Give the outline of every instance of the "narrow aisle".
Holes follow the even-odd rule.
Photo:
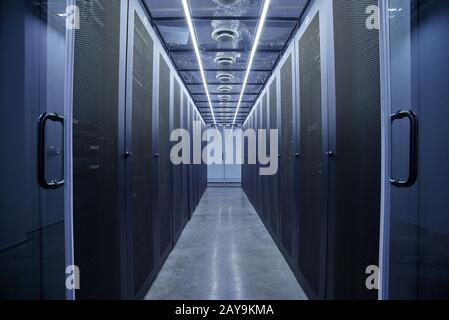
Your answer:
[[[211,299],[215,300],[226,299],[242,299],[246,300],[257,299],[308,299],[298,283],[288,265],[241,188],[224,187],[208,188],[193,216],[163,267],[145,299]]]

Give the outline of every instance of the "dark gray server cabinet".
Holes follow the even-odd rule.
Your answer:
[[[183,229],[185,221],[184,220],[182,204],[183,182],[182,165],[175,165],[170,162],[172,171],[172,192],[171,196],[172,202],[173,230],[173,239],[175,243],[180,235]],[[174,83],[172,97],[173,101],[172,108],[172,130],[179,129],[181,126],[181,88],[178,81],[175,77],[173,80]],[[178,142],[171,142],[172,146]]]
[[[295,149],[294,122],[294,118],[293,83],[293,59],[291,54],[285,61],[280,70],[280,96],[281,100],[280,107],[280,119],[279,150],[280,155],[279,162],[279,178],[283,181],[279,185],[279,201],[280,205],[279,218],[279,245],[284,252],[290,265],[295,265],[294,259],[295,253],[297,233],[295,229],[296,221],[296,203],[298,196],[295,191],[295,162],[294,155]]]
[[[172,192],[171,173],[170,148],[170,69],[164,58],[160,54],[159,61],[159,84],[158,125],[157,161],[158,179],[158,206],[157,217],[158,225],[159,255],[162,262],[167,257],[172,247],[172,203],[171,196]]]
[[[381,174],[381,116],[379,31],[375,29],[367,30],[364,10],[371,5],[377,5],[379,1],[371,0],[351,1],[335,0],[333,8],[334,20],[335,90],[335,128],[336,156],[331,165],[332,175],[335,175],[334,189],[334,198],[330,207],[328,229],[327,298],[340,299],[377,299],[378,290],[368,290],[365,283],[367,277],[366,268],[372,265],[378,265],[379,257],[380,194]]]
[[[297,233],[299,237],[298,264],[299,271],[303,279],[302,283],[309,295],[314,298],[324,298],[325,294],[326,231],[327,215],[327,160],[324,153],[328,146],[323,145],[324,138],[327,134],[327,123],[322,123],[323,115],[327,110],[322,110],[322,90],[320,46],[320,17],[318,12],[299,40],[298,46],[299,80],[299,91],[300,95],[299,104],[300,115],[299,132],[299,150],[300,154],[298,179],[300,196],[298,213],[299,221]]]
[[[185,225],[190,219],[189,198],[189,164],[182,164],[182,204],[181,206],[183,221]],[[181,113],[182,115],[181,121],[182,123],[181,128],[188,130],[188,124],[189,114],[188,116],[189,108],[189,101],[187,96],[184,92],[183,96],[182,111]]]
[[[128,98],[126,124],[126,182],[127,186],[126,193],[128,237],[127,236],[129,255],[128,276],[131,283],[131,289],[130,296],[135,297],[142,297],[148,289],[149,283],[155,276],[156,264],[154,254],[154,226],[153,203],[156,199],[153,175],[154,159],[152,146],[153,136],[153,69],[154,44],[146,26],[137,12],[130,12],[129,23],[133,22],[131,34],[133,47],[128,50],[128,85],[127,92],[132,95],[131,99]]]
[[[265,142],[264,145],[265,150],[265,154],[270,154],[269,145],[270,138],[269,125],[269,120],[268,115],[269,117],[268,100],[268,94],[265,92],[262,99],[261,110],[262,110],[261,123],[261,129],[264,129]],[[265,225],[269,226],[269,219],[268,221],[270,204],[269,201],[269,192],[270,176],[263,175],[265,176],[261,176],[261,191],[262,197],[261,201],[262,213]],[[266,168],[266,165],[262,166]]]
[[[269,176],[268,196],[267,196],[269,200],[267,210],[268,208],[268,222],[269,228],[272,234],[276,237],[278,233],[279,207],[279,171],[277,171],[275,175]],[[269,112],[268,123],[269,129],[278,129],[278,123],[277,84],[277,78],[274,78],[269,87]]]
[[[119,167],[124,166],[123,159],[118,157],[119,87],[120,17],[121,0],[97,0],[98,6],[92,6],[89,2],[78,0],[76,4],[80,10],[80,23],[82,27],[75,32],[73,106],[73,211],[75,264],[81,269],[81,289],[76,292],[77,299],[121,299],[121,261],[120,240],[121,232],[119,214]]]
[[[191,139],[190,150],[190,155],[189,176],[189,203],[190,217],[191,217],[193,213],[195,208],[194,197],[195,192],[194,191],[194,171],[193,156],[193,152],[194,122],[194,107],[190,102],[189,105],[189,111],[188,109],[189,118],[188,125]]]

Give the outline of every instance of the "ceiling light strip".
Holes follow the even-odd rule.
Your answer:
[[[188,0],[182,0],[182,3],[185,15],[192,40],[192,42],[199,67],[200,71],[207,98],[212,115],[215,127],[217,125],[214,112],[212,105],[211,99],[209,93],[206,78],[203,67],[200,53],[197,40],[196,35],[191,16],[190,11]]]
[[[243,97],[251,70],[253,62],[257,49],[261,35],[264,25],[268,12],[270,0],[265,0],[263,6],[261,16],[258,25],[252,49],[250,55],[247,69],[242,86],[242,90],[239,99],[238,103],[232,126],[234,127]]]

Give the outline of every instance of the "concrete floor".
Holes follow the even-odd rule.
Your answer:
[[[171,253],[145,299],[220,300],[253,300],[276,299],[285,300],[308,299],[298,283],[288,265],[241,188],[231,187],[216,187],[208,189],[174,249]]]

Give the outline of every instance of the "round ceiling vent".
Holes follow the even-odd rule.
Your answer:
[[[218,54],[214,60],[214,63],[221,66],[228,66],[232,65],[236,63],[236,58],[235,56],[231,54],[227,55],[223,54]]]
[[[234,76],[232,74],[228,73],[219,73],[216,78],[221,81],[224,82],[230,82],[234,80]]]
[[[230,108],[231,106],[231,104],[227,102],[220,102],[219,105],[220,107],[225,108]]]
[[[226,6],[231,6],[235,4],[241,0],[216,0],[216,1],[219,5]]]
[[[229,95],[220,95],[219,97],[220,101],[225,102],[229,101],[233,98]]]
[[[233,110],[229,108],[221,108],[217,110],[220,112],[230,112]]]
[[[232,86],[228,85],[222,85],[218,87],[218,90],[222,93],[228,93],[232,92],[233,88]]]
[[[233,42],[239,38],[239,34],[238,29],[239,25],[239,21],[235,20],[212,20],[212,26],[214,30],[212,33],[212,38],[218,42],[225,43]]]
[[[239,34],[237,30],[229,29],[224,27],[222,28],[218,28],[212,32],[212,38],[218,42],[226,43],[231,42],[232,42],[239,37]]]

